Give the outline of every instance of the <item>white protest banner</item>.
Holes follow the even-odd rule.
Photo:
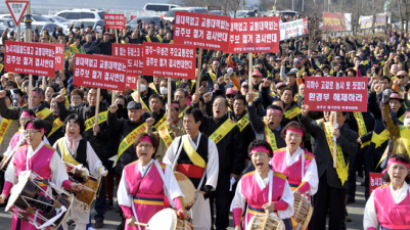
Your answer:
[[[280,23],[280,40],[282,41],[293,38],[301,36],[308,34],[308,25],[307,18],[302,18],[304,19],[301,19],[289,22],[284,22]]]

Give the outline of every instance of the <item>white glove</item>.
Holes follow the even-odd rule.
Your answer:
[[[100,176],[105,177],[108,175],[108,170],[106,170],[106,169],[102,167],[99,171],[100,172]]]

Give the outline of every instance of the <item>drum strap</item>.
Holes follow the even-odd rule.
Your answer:
[[[137,222],[139,223],[139,218],[138,220],[137,214],[135,210],[134,204],[131,205],[134,216]],[[144,179],[146,175],[149,171],[152,165],[151,163],[147,168],[143,175],[142,174],[142,179]],[[136,193],[138,193],[141,183],[140,183],[136,191],[138,192]],[[142,230],[141,229],[140,225],[137,225],[138,229],[138,230]]]
[[[273,171],[270,170],[268,174],[269,182],[269,191],[268,198],[268,202],[272,202],[272,198],[273,182]]]

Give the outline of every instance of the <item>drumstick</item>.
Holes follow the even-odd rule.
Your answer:
[[[149,227],[148,224],[146,224],[139,222],[136,221],[129,223],[129,226],[134,226],[138,225],[146,227]]]

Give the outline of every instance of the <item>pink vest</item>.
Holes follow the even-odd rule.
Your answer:
[[[51,178],[51,174],[50,163],[53,155],[56,150],[49,145],[45,144],[28,160],[28,169],[34,172],[43,178],[47,180]],[[15,166],[16,170],[16,176],[18,176],[21,171],[26,171],[26,164],[27,154],[29,146],[28,145],[24,145],[17,150],[14,157],[13,162]]]
[[[409,213],[410,205],[410,193],[407,188],[407,197],[398,204],[395,203],[388,184],[387,184],[379,188],[374,191],[374,202],[378,220],[381,226],[388,229],[410,229],[410,211]]]
[[[55,151],[56,150],[49,145],[45,144],[29,159],[28,164],[28,169],[37,174],[46,180],[51,180],[51,172],[50,165],[51,159]],[[27,154],[29,146],[28,145],[24,145],[17,150],[14,156],[13,161],[15,168],[16,178],[21,172],[26,170],[26,164]],[[20,219],[20,229],[29,230],[36,230],[37,228],[24,220]],[[18,216],[13,215],[11,229],[17,229]],[[47,186],[40,185],[43,189],[47,189]],[[42,221],[40,220],[37,222],[42,223]]]
[[[292,188],[298,187],[301,184],[302,180],[301,168],[302,166],[302,158],[300,157],[298,161],[293,164],[289,166],[286,163],[286,148],[283,148],[274,153],[273,158],[272,158],[270,163],[272,167],[273,171],[280,172],[286,175],[287,179],[289,183]],[[312,161],[314,159],[314,155],[313,154],[306,151],[304,151],[305,156],[304,171],[306,173],[308,166]]]
[[[166,207],[169,207],[169,204],[164,193],[164,184],[160,175],[154,163],[152,165],[145,177],[143,178],[138,168],[138,161],[134,161],[136,162],[131,163],[124,167],[124,171],[123,171],[127,185],[129,189],[130,194],[133,198],[133,203],[139,222],[143,223],[147,223],[154,214]],[[125,226],[125,230],[134,230],[139,229],[136,227]],[[160,163],[161,166],[164,170],[164,164]]]
[[[249,224],[250,219],[256,214],[265,212],[262,206],[266,203],[268,203],[269,193],[269,183],[262,191],[260,188],[256,180],[255,175],[255,171],[246,174],[242,176],[241,181],[241,191],[245,198],[248,206],[246,215],[245,219]],[[272,201],[279,201],[282,196],[285,186],[286,178],[283,174],[275,172],[273,178],[272,197]]]
[[[22,139],[22,134],[19,130],[19,132],[16,132],[11,139],[10,142],[11,149],[13,150],[18,143],[20,139],[21,137]]]

